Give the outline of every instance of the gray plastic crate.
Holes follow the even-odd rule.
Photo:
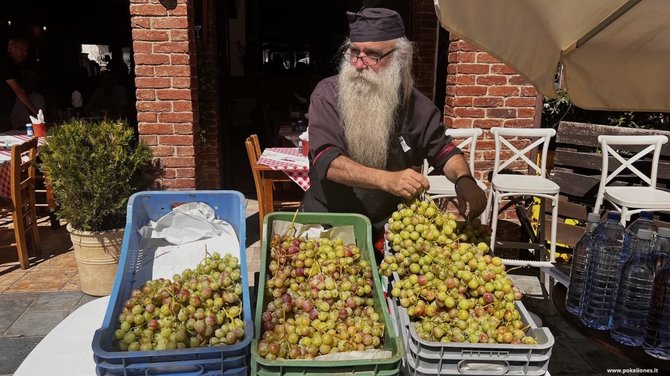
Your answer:
[[[515,302],[524,324],[530,324],[529,334],[537,339],[538,345],[510,344],[483,344],[461,343],[446,343],[426,341],[419,337],[405,309],[389,298],[389,308],[396,311],[391,315],[400,332],[406,351],[403,357],[403,366],[406,375],[413,376],[456,375],[510,375],[539,376],[547,374],[549,361],[554,342],[554,338],[548,328],[538,328],[521,302]]]

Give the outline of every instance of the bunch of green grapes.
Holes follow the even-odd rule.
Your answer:
[[[163,278],[147,282],[141,289],[133,290],[118,318],[119,328],[114,332],[117,348],[122,351],[145,351],[235,344],[243,340],[245,325],[242,316],[242,280],[238,258],[227,254],[222,258],[217,252],[207,256],[194,270],[186,269],[180,274],[174,275],[172,281]]]
[[[276,235],[271,242],[271,260],[269,264],[270,277],[266,283],[265,294],[270,298],[262,315],[263,334],[258,344],[258,355],[270,360],[281,359],[310,359],[320,355],[356,350],[379,348],[384,334],[384,320],[374,309],[372,269],[369,262],[361,258],[360,250],[357,246],[345,244],[342,239],[307,239]]]
[[[488,237],[478,238],[484,233],[478,221],[457,223],[453,214],[441,212],[432,202],[417,201],[408,206],[402,205],[390,218],[386,236],[392,245],[393,254],[387,254],[379,266],[380,274],[388,276],[396,276],[390,293],[407,312],[411,319],[417,322],[417,333],[425,340],[485,343],[537,343],[534,338],[527,336],[514,302],[523,298],[520,291],[507,276],[502,259],[489,255]]]

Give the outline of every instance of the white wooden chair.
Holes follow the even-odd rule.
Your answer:
[[[491,204],[492,219],[491,250],[495,252],[496,242],[496,234],[500,203],[506,198],[517,196],[531,196],[549,199],[552,203],[552,220],[550,242],[549,261],[544,260],[544,254],[539,261],[532,260],[502,259],[506,265],[517,265],[541,267],[552,267],[555,260],[556,236],[556,230],[558,219],[558,206],[560,187],[546,177],[546,166],[550,139],[556,134],[555,130],[551,128],[543,129],[537,128],[531,129],[494,127],[490,130],[494,136],[495,144],[495,155],[494,166],[489,197]],[[505,172],[505,168],[509,167],[513,162],[522,163],[536,171],[536,175],[523,175]],[[526,155],[534,149],[542,147],[541,161],[539,166]],[[522,139],[530,139],[531,143],[520,150],[515,144],[515,138]],[[544,250],[544,243],[534,248]],[[544,242],[544,238],[539,240]]]
[[[602,158],[602,170],[600,183],[594,208],[594,213],[599,213],[604,199],[610,202],[621,215],[621,223],[625,226],[631,215],[646,211],[657,211],[670,212],[670,192],[656,188],[659,160],[662,146],[669,141],[666,135],[627,135],[623,136],[611,135],[600,135],[597,140],[601,144]],[[614,178],[626,170],[630,171],[640,178],[643,184],[642,186],[622,186],[610,184]],[[653,152],[649,176],[642,171],[634,164]],[[620,150],[615,149],[616,145],[627,150],[643,147],[641,151],[630,157],[621,154]],[[619,162],[618,168],[610,167],[610,157]]]
[[[469,155],[468,164],[471,172],[473,172],[475,167],[475,158],[477,138],[483,134],[482,128],[464,128],[462,129],[446,129],[445,134],[456,139],[464,139],[456,146]],[[457,196],[454,183],[441,174],[439,175],[427,175],[434,169],[429,165],[427,160],[424,160],[423,172],[429,181],[430,187],[428,191],[432,198],[454,198]],[[488,224],[489,209],[487,203],[487,208],[480,217],[482,224]],[[488,186],[480,180],[476,180],[477,184],[484,192],[488,192]]]

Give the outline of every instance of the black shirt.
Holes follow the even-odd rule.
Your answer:
[[[357,188],[331,181],[326,178],[331,162],[340,155],[348,156],[343,126],[338,110],[337,97],[337,75],[323,80],[317,85],[312,94],[309,111],[310,171],[310,188],[306,193],[303,203],[304,211],[358,213],[366,216],[372,221],[374,233],[379,233],[388,217],[403,199],[380,190]],[[399,124],[390,139],[389,156],[386,167],[386,171],[398,171],[422,165],[424,159],[428,159],[435,168],[440,170],[451,156],[461,152],[444,133],[445,129],[440,111],[426,96],[414,89],[408,105],[400,112],[404,113],[404,124]],[[401,140],[410,148],[406,151],[402,151]]]

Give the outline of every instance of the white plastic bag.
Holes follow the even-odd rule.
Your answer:
[[[142,253],[141,269],[136,274],[136,283],[132,288],[139,288],[145,281],[161,278],[172,279],[173,275],[181,272],[187,268],[193,269],[205,258],[206,251],[210,253],[217,252],[223,255],[228,254],[240,258],[240,245],[234,229],[229,223],[216,218],[214,210],[207,204],[200,202],[193,202],[180,205],[156,221],[151,221],[146,225],[138,230],[142,238],[140,246]]]

